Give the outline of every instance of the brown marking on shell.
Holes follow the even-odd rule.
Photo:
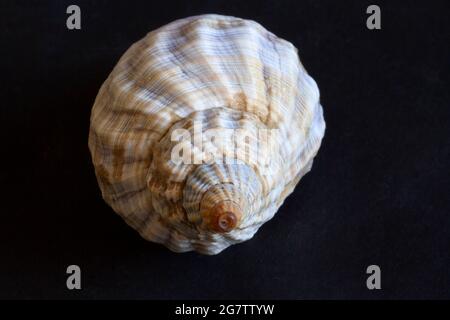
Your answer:
[[[236,93],[233,97],[233,99],[231,105],[234,108],[238,110],[242,110],[246,111],[247,107],[247,98],[244,93],[240,92],[241,93]]]
[[[122,175],[123,169],[124,158],[125,150],[124,148],[120,146],[116,146],[113,150],[112,159],[113,157],[113,165],[114,169],[113,174],[114,179],[120,179]]]
[[[177,200],[181,197],[181,194],[184,187],[184,183],[181,183],[163,180],[162,176],[156,175],[147,181],[147,186],[150,192],[161,197],[167,198],[167,199],[175,202]]]
[[[237,227],[242,217],[242,213],[241,209],[237,204],[232,201],[227,200],[220,202],[209,211],[206,216],[203,217],[205,226],[208,229],[217,232],[229,232]]]

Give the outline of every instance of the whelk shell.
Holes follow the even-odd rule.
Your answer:
[[[100,89],[92,110],[89,145],[99,185],[106,202],[146,239],[163,244],[175,252],[195,251],[206,254],[217,254],[230,245],[250,239],[262,224],[272,218],[287,196],[291,193],[301,177],[309,171],[324,134],[325,127],[317,84],[307,73],[299,60],[296,48],[292,44],[273,35],[256,22],[233,17],[214,15],[203,15],[178,20],[149,33],[141,40],[132,45],[122,57]],[[232,150],[216,147],[222,144],[205,143],[205,136],[211,138],[221,140],[231,140]],[[222,156],[195,159],[205,154]],[[263,139],[262,132],[271,139]]]

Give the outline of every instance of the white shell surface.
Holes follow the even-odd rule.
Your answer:
[[[296,48],[290,43],[277,37],[253,21],[218,15],[203,15],[178,20],[147,34],[144,38],[132,45],[122,57],[100,89],[92,110],[89,143],[97,178],[104,200],[146,239],[163,244],[173,251],[182,252],[194,250],[206,254],[216,254],[230,245],[250,239],[262,224],[271,219],[303,175],[309,171],[324,134],[325,127],[317,84],[307,73],[300,62]],[[171,153],[177,142],[171,138],[174,131],[181,128],[193,134],[197,122],[202,123],[202,130],[215,129],[246,129],[253,134],[258,129],[277,129],[276,152],[269,148],[261,151],[262,157],[271,161],[266,167],[244,157],[233,163],[173,163]],[[238,226],[229,232],[219,233],[204,228],[202,214],[209,209],[216,198],[226,198],[242,208],[242,217]]]

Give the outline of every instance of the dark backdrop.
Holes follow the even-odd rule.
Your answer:
[[[449,43],[448,1],[375,1],[381,8],[382,30],[371,31],[366,28],[366,9],[373,1],[179,1],[2,1],[0,5],[1,149],[0,298],[275,298],[333,298],[391,299],[396,298],[450,298],[449,131]],[[90,110],[100,86],[125,50],[149,31],[179,18],[203,13],[218,13],[256,20],[277,35],[290,41],[297,47],[303,64],[319,85],[327,126],[325,137],[311,172],[307,174],[273,219],[262,227],[252,240],[229,248],[217,256],[202,256],[194,253],[176,254],[159,245],[144,241],[103,202],[97,184],[87,145]],[[82,30],[69,32],[66,27],[66,7],[71,4],[80,5],[82,13]],[[66,266],[76,264],[82,268],[82,291],[66,290]],[[382,272],[382,289],[370,291],[366,288],[366,266],[378,264]]]

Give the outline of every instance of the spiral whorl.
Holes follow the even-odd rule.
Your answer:
[[[199,225],[206,230],[214,232],[229,232],[239,227],[242,222],[249,216],[249,201],[255,200],[260,191],[260,184],[258,179],[252,169],[248,166],[244,164],[224,165],[226,164],[215,164],[213,165],[201,165],[188,177],[184,191],[184,200],[183,205],[190,221]]]

